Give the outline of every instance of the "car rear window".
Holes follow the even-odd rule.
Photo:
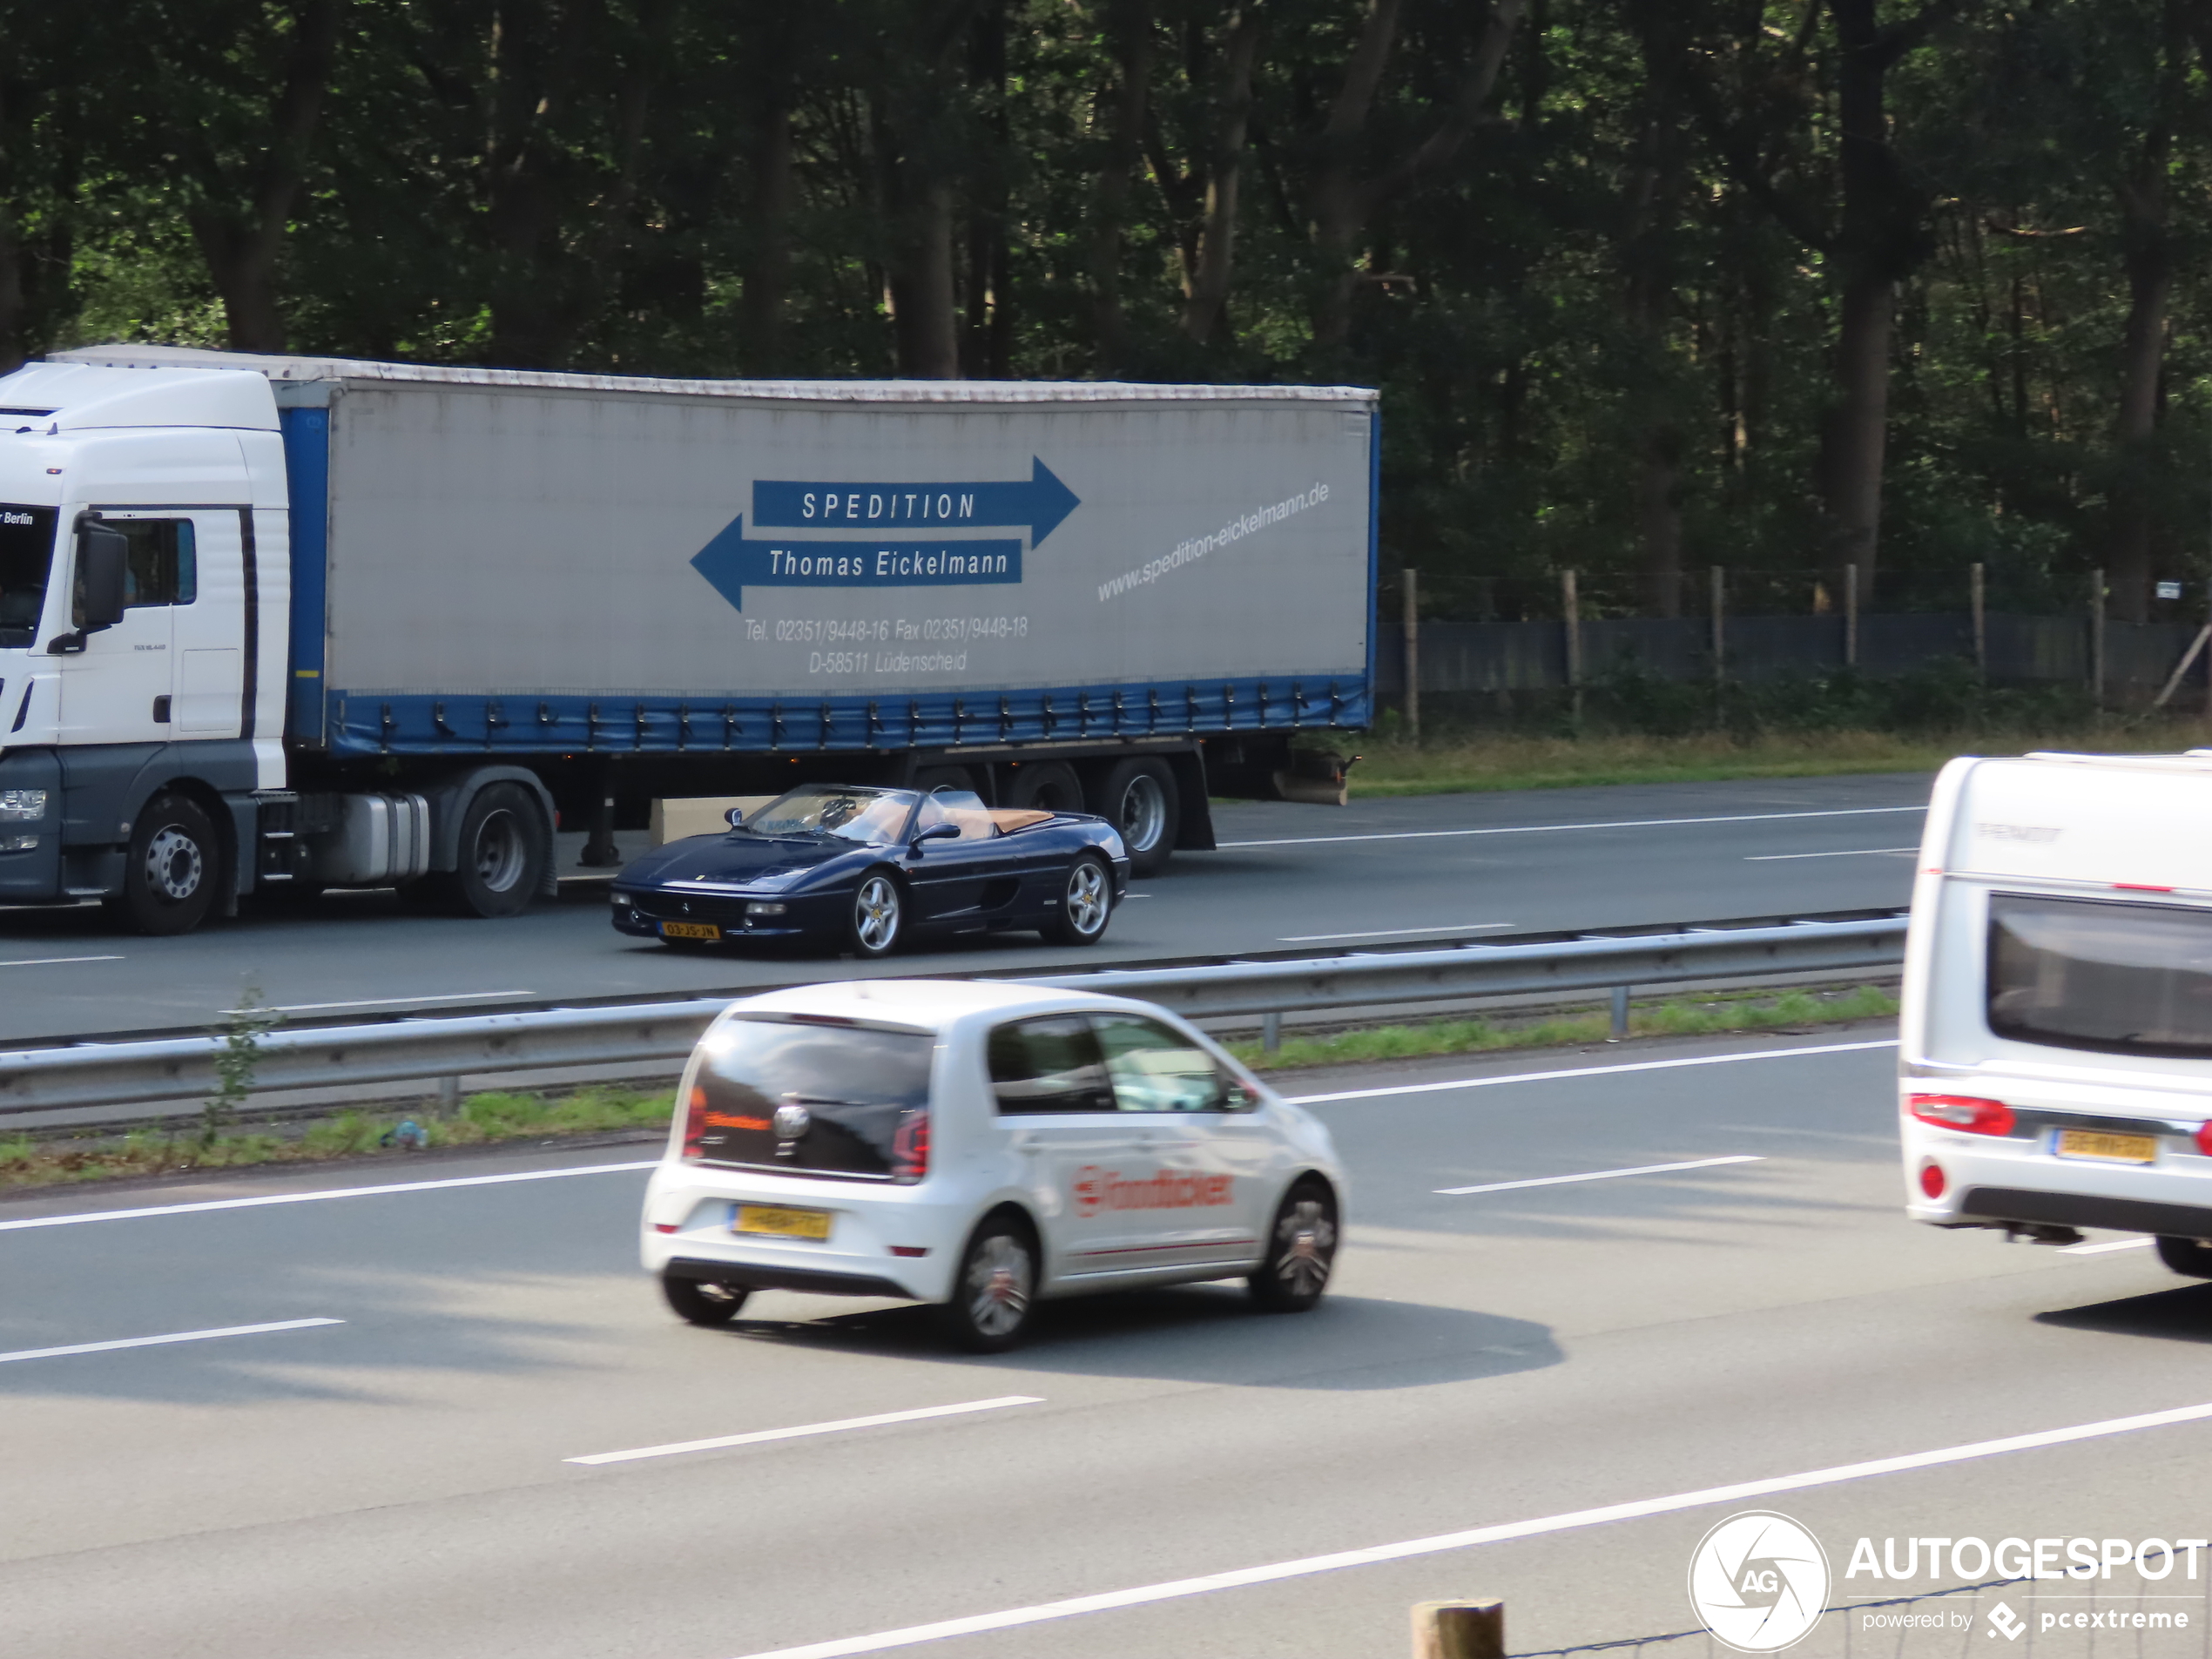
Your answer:
[[[2212,909],[2165,904],[2050,898],[1998,894],[1991,896],[1987,948],[1987,1020],[1998,1035],[2042,1044],[2103,1052],[2189,1056],[2212,1055]]]
[[[926,1167],[933,1034],[803,1020],[743,1018],[728,1022],[709,1035],[687,1111],[685,1157],[698,1162],[803,1174],[890,1180],[919,1176]]]

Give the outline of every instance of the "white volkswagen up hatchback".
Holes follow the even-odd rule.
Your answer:
[[[1952,761],[1934,787],[1912,901],[1900,1022],[1900,1125],[1908,1213],[1935,1226],[1992,1228],[2048,1244],[2076,1243],[2084,1226],[2153,1234],[2163,1261],[2180,1272],[2212,1278],[2212,752],[2168,757],[2040,756]]]
[[[642,1257],[677,1313],[699,1325],[729,1321],[755,1289],[904,1298],[940,1305],[949,1335],[971,1351],[998,1351],[1019,1339],[1037,1298],[1134,1286],[1244,1277],[1262,1306],[1289,1312],[1313,1307],[1327,1285],[1341,1229],[1343,1175],[1325,1127],[1278,1098],[1201,1034],[1156,1008],[1117,999],[1003,983],[884,980],[800,987],[734,1003],[702,1037],[685,1071],[668,1148],[647,1189]]]

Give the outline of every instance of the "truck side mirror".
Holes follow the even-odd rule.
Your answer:
[[[125,610],[128,540],[122,533],[98,524],[85,524],[78,534],[78,585],[81,612],[80,630],[86,632],[111,627],[122,621]]]

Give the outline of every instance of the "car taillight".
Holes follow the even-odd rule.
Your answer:
[[[2007,1136],[2012,1132],[2015,1119],[2011,1109],[2000,1102],[1979,1097],[1917,1094],[1907,1096],[1907,1109],[1914,1118],[1932,1125],[1989,1136]]]
[[[2195,1136],[2195,1143],[2200,1153],[2212,1157],[2212,1122],[2208,1122],[2198,1129]]]
[[[702,1161],[704,1157],[703,1141],[708,1105],[706,1093],[702,1086],[694,1085],[689,1093],[682,1156],[686,1161]]]
[[[907,1110],[894,1132],[892,1148],[894,1180],[904,1184],[918,1183],[927,1176],[929,1165],[930,1134],[927,1109]]]
[[[1946,1178],[1943,1170],[1936,1163],[1929,1162],[1923,1166],[1919,1174],[1919,1185],[1925,1196],[1932,1200],[1941,1198],[1946,1188]]]

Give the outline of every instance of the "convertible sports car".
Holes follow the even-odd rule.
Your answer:
[[[870,958],[886,955],[914,933],[1035,929],[1055,943],[1087,946],[1103,937],[1115,904],[1125,894],[1130,863],[1120,837],[1106,819],[1078,813],[989,809],[971,792],[811,783],[789,792],[718,835],[695,836],[667,844],[624,868],[614,884],[612,921],[617,931],[693,949],[733,940],[808,938]]]

